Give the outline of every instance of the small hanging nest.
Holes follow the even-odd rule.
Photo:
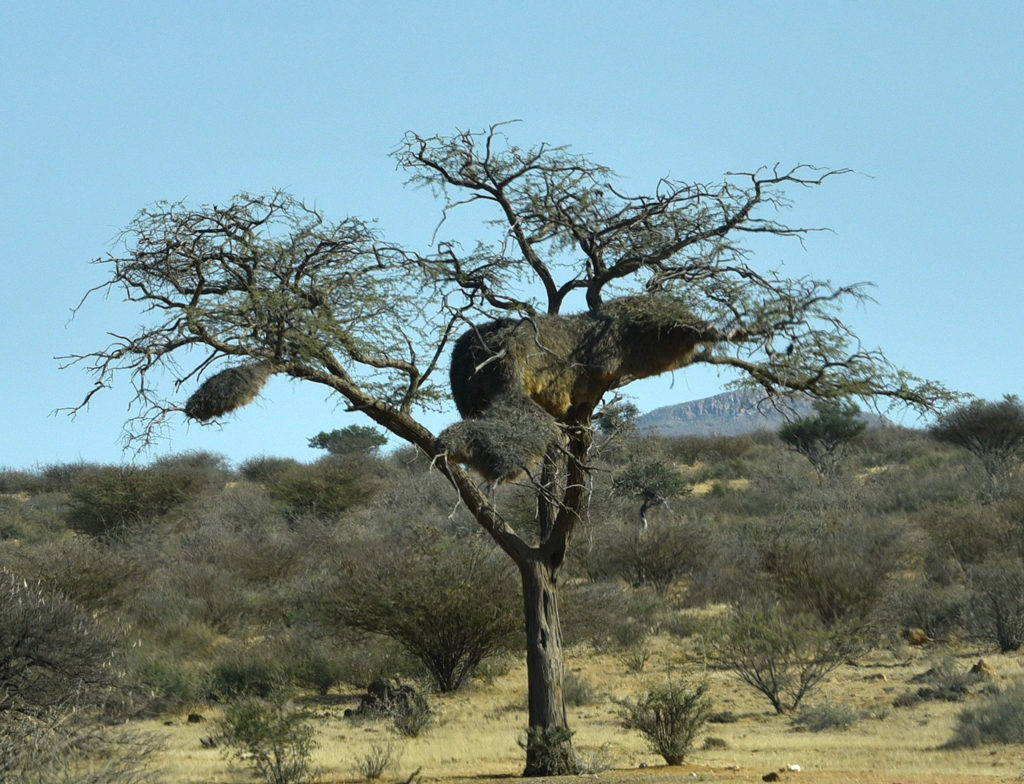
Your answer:
[[[439,439],[449,458],[472,467],[490,482],[506,482],[515,480],[539,463],[550,446],[561,439],[561,431],[554,419],[525,395],[510,393],[500,397],[491,404],[486,417],[471,417],[455,423],[442,432]]]
[[[205,422],[248,404],[259,394],[268,379],[276,371],[274,363],[267,361],[259,361],[228,368],[208,378],[189,398],[185,406],[185,416],[197,421]]]

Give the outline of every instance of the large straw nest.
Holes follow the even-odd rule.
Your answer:
[[[215,418],[248,404],[259,394],[268,379],[276,371],[273,363],[266,361],[257,361],[228,368],[210,377],[190,396],[185,406],[185,413],[189,418],[202,422]]]

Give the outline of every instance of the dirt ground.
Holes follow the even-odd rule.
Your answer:
[[[658,639],[643,670],[635,673],[623,657],[574,648],[567,657],[567,668],[591,685],[596,696],[590,704],[569,708],[576,749],[599,772],[556,779],[561,784],[580,782],[611,784],[678,782],[759,782],[775,774],[778,781],[791,784],[992,784],[1024,781],[1024,745],[997,745],[961,750],[942,750],[965,703],[927,701],[908,707],[892,707],[895,697],[918,687],[911,679],[942,659],[954,654],[956,666],[965,670],[982,657],[991,668],[996,686],[1024,677],[1024,657],[962,648],[954,652],[928,647],[876,652],[836,671],[804,700],[807,705],[840,704],[856,709],[863,717],[846,730],[798,731],[788,717],[775,715],[765,698],[738,680],[732,672],[706,669],[697,652],[671,640]],[[323,784],[362,781],[359,762],[374,751],[388,751],[393,762],[378,781],[388,784],[406,780],[417,770],[420,784],[481,784],[519,778],[524,755],[516,740],[525,726],[525,666],[510,662],[508,671],[477,680],[455,695],[431,695],[436,721],[421,737],[398,739],[386,721],[354,723],[343,711],[357,704],[359,695],[353,691],[305,700],[313,712],[320,746],[315,756]],[[614,700],[629,697],[669,677],[707,678],[715,712],[731,712],[733,721],[709,724],[684,766],[667,767],[637,733],[621,729]],[[220,748],[205,748],[200,741],[211,735],[215,709],[199,708],[207,720],[196,725],[177,715],[147,722],[145,728],[163,736],[167,745],[160,761],[168,784],[240,784],[253,780],[246,771],[230,767]],[[967,702],[985,698],[972,693]],[[705,738],[716,739],[705,748]]]

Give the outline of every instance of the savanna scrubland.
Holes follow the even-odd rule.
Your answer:
[[[142,465],[65,464],[0,473],[0,707],[1,781],[226,782],[253,781],[260,754],[270,750],[263,781],[301,781],[306,771],[286,764],[300,758],[322,782],[503,777],[520,772],[526,703],[521,594],[515,572],[424,458],[405,448],[380,457],[374,445],[307,463],[260,455],[233,467],[217,455],[189,452]],[[596,436],[590,518],[576,528],[560,589],[571,727],[582,768],[602,781],[752,781],[774,772],[782,781],[1016,781],[1024,742],[1024,489],[1014,476],[995,484],[976,456],[915,430],[888,427],[858,434],[835,471],[823,476],[771,433],[710,439]],[[628,721],[668,686],[704,700],[681,766],[671,766]],[[527,534],[535,519],[532,489],[506,485],[496,490],[511,522]],[[368,685],[382,679],[414,689],[384,706],[359,705]],[[245,746],[258,724],[264,743]]]

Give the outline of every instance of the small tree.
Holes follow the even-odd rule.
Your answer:
[[[816,414],[785,425],[779,430],[779,437],[789,448],[807,458],[820,478],[834,475],[850,441],[866,428],[858,407],[853,402],[837,400],[823,400],[814,402]]]
[[[341,429],[335,429],[328,433],[322,431],[309,440],[309,447],[316,449],[323,449],[332,455],[346,455],[350,454],[371,455],[375,456],[381,446],[386,445],[387,437],[382,432],[375,428],[361,425],[351,425]]]
[[[423,254],[385,241],[376,228],[354,217],[334,222],[286,193],[241,194],[226,205],[197,207],[164,202],[142,210],[125,229],[121,251],[104,260],[112,275],[95,290],[119,290],[152,320],[96,351],[67,359],[85,364],[95,378],[78,410],[122,373],[131,379],[137,407],[129,421],[129,442],[148,444],[172,415],[214,420],[252,401],[272,374],[323,384],[388,432],[418,447],[451,484],[464,506],[520,571],[526,621],[528,689],[527,775],[551,775],[575,769],[563,691],[564,668],[557,599],[560,573],[575,526],[587,516],[592,416],[603,396],[636,380],[697,363],[726,367],[772,394],[796,391],[824,398],[853,394],[904,401],[928,409],[946,393],[893,368],[879,351],[863,349],[838,314],[847,302],[866,299],[865,289],[753,268],[742,240],[751,234],[802,237],[810,230],[780,223],[777,209],[787,205],[786,189],[817,186],[838,173],[805,166],[730,174],[713,185],[661,179],[650,194],[624,194],[610,170],[562,147],[514,145],[498,125],[482,131],[425,137],[409,132],[394,154],[412,182],[442,197],[444,217],[468,207],[490,209],[479,236],[443,239]],[[463,465],[471,465],[491,482],[528,480],[538,499],[535,535],[521,536]],[[436,381],[451,350],[452,397],[464,418],[437,436],[414,417],[419,405],[435,403],[445,393]],[[205,377],[183,407],[179,397]],[[159,379],[175,379],[169,394]]]
[[[675,497],[688,494],[691,490],[674,467],[661,460],[642,462],[634,461],[614,477],[612,483],[612,492],[617,495],[638,500],[640,504],[639,508],[640,528],[645,531],[649,525],[647,514],[652,508],[663,505],[667,506],[669,501]]]
[[[1024,457],[1024,406],[1016,395],[1006,395],[1000,403],[977,400],[941,413],[930,431],[938,441],[967,449],[980,461],[995,491],[1002,490],[1012,473]]]

